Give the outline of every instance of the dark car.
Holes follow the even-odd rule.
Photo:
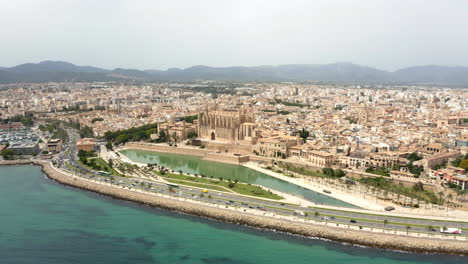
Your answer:
[[[395,210],[395,207],[389,206],[388,206],[384,208],[386,211],[390,211]]]
[[[350,223],[357,223],[357,221],[353,219],[352,220],[351,218]]]

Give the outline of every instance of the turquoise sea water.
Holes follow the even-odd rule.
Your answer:
[[[312,263],[327,264],[333,263],[340,264],[370,263],[377,264],[455,263],[459,264],[468,263],[467,257],[439,255],[423,255],[365,248],[257,230],[174,213],[129,202],[122,201],[60,185],[46,178],[36,166],[0,166],[0,263],[30,264],[101,263],[161,263],[240,264],[308,264]]]
[[[226,164],[217,162],[203,160],[199,157],[195,156],[137,150],[122,150],[121,153],[128,157],[130,160],[141,163],[156,163],[172,169],[176,171],[181,170],[187,173],[211,176],[217,178],[222,177],[225,179],[238,180],[240,181],[259,185],[286,193],[289,193],[306,199],[315,203],[354,208],[358,207],[340,200],[304,188],[270,176],[252,169],[237,165]]]

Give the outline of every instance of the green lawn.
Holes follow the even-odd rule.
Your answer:
[[[270,192],[258,186],[238,182],[237,183],[225,181],[221,181],[217,179],[210,179],[206,178],[196,177],[171,173],[165,173],[163,176],[159,171],[155,171],[156,174],[163,177],[167,179],[171,179],[184,180],[189,182],[180,182],[180,184],[188,185],[192,182],[196,184],[212,184],[210,185],[204,185],[203,189],[204,188],[208,188],[213,189],[214,185],[218,185],[226,188],[240,194],[260,197],[265,198],[279,200],[284,198],[271,192]],[[235,186],[228,186],[233,184]]]
[[[287,164],[288,163],[284,164],[280,162],[278,165],[280,167],[285,170],[286,170],[300,174],[307,176],[318,177],[333,178],[337,178],[325,174],[320,171],[315,170],[307,169],[303,167],[298,167]]]
[[[109,166],[110,165],[101,158],[94,158],[90,157],[92,158],[87,158],[88,162],[88,164],[84,164],[80,161],[78,159],[78,163],[79,163],[83,166],[92,170],[104,171],[112,173],[113,176],[121,176],[119,173]],[[90,160],[94,160],[96,164],[97,165],[101,168],[99,169],[94,168],[88,165]]]
[[[228,191],[222,187],[209,185],[204,184],[191,182],[172,179],[170,179],[166,178],[167,181],[173,183],[179,184],[182,185],[186,185],[200,188],[212,190],[219,191]]]
[[[74,167],[67,161],[65,162],[68,168],[77,172],[81,173],[81,171]]]
[[[369,168],[367,169],[366,170],[367,174],[368,173],[384,176],[390,176],[390,174],[386,171],[379,169]]]

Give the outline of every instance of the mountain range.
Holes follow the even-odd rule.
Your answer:
[[[142,70],[118,68],[110,70],[89,66],[78,66],[71,63],[59,61],[44,61],[39,63],[28,63],[10,67],[0,67],[0,83],[37,82],[79,82],[132,80],[147,81],[182,81],[205,80],[230,81],[303,81],[353,83],[404,84],[420,84],[468,87],[468,67],[430,66],[418,66],[405,68],[392,72],[350,63],[316,64],[295,64],[272,66],[264,66],[244,67],[240,66],[230,67],[211,67],[199,65],[183,69],[177,68],[172,68],[165,70]]]

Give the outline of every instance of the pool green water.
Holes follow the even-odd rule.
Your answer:
[[[256,184],[282,192],[295,195],[318,204],[322,204],[354,208],[359,208],[356,206],[345,202],[307,189],[302,187],[273,177],[246,167],[210,161],[202,160],[201,157],[186,155],[129,149],[119,152],[135,162],[144,163],[155,163],[177,171],[181,170],[186,173],[196,174],[210,176],[217,178],[222,177],[225,179],[237,180],[248,183]]]

